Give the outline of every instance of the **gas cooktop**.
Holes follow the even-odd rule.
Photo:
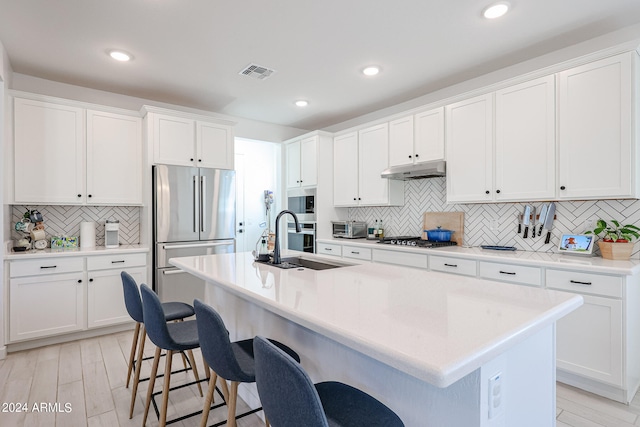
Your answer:
[[[382,239],[377,243],[382,244],[386,244],[395,245],[410,246],[428,248],[444,247],[449,246],[454,246],[458,244],[454,241],[440,242],[435,242],[426,240],[422,240],[420,237],[410,236],[392,236],[390,237],[386,237]]]

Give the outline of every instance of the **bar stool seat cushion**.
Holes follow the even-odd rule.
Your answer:
[[[171,321],[185,318],[193,316],[195,313],[194,308],[190,305],[186,303],[180,302],[166,302],[162,304],[163,310],[165,314],[165,318],[167,321]]]
[[[184,322],[168,323],[167,325],[170,337],[174,342],[173,344],[174,350],[186,350],[199,347],[199,343],[196,320],[182,321]]]
[[[255,382],[255,366],[253,344],[253,339],[248,339],[231,343],[232,349],[239,366],[243,374],[243,378],[236,377],[235,381],[244,382]],[[275,340],[269,339],[270,342],[283,351],[299,363],[300,359],[298,354],[288,346]]]

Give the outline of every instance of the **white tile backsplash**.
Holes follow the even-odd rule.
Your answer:
[[[640,226],[640,200],[633,199],[629,200],[573,201],[556,202],[556,219],[550,244],[544,244],[545,233],[540,237],[524,239],[517,232],[518,216],[523,210],[525,203],[457,204],[446,204],[446,182],[444,177],[407,181],[405,187],[405,205],[401,207],[366,207],[349,209],[349,219],[365,221],[371,225],[377,220],[382,220],[386,235],[420,235],[422,228],[422,216],[424,212],[461,211],[465,213],[464,244],[475,246],[485,244],[514,246],[521,250],[549,252],[556,252],[559,239],[562,233],[582,233],[585,229],[587,220],[602,218],[607,220],[616,219],[624,223],[632,223]],[[640,258],[640,243],[634,249],[633,258]],[[543,202],[528,203],[536,206],[538,213]]]
[[[104,246],[104,224],[106,219],[116,219],[120,221],[119,238],[121,245],[140,244],[140,207],[104,206],[22,206],[14,205],[12,209],[11,239],[16,240],[22,237],[22,233],[16,232],[13,226],[22,218],[25,211],[37,209],[43,216],[47,241],[53,236],[80,236],[80,223],[84,221],[96,221],[96,246]]]

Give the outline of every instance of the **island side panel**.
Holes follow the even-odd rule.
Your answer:
[[[275,339],[289,345],[300,355],[302,364],[314,382],[338,380],[359,388],[375,397],[387,405],[399,415],[407,427],[439,426],[456,427],[481,427],[480,390],[480,370],[476,370],[445,389],[433,386],[297,324],[226,291],[215,284],[207,283],[204,301],[216,309],[222,317],[232,340],[245,339],[260,335]],[[260,406],[255,385],[240,388],[241,397],[252,407]]]

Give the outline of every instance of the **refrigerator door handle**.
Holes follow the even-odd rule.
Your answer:
[[[165,275],[170,275],[181,274],[186,273],[182,270],[165,270],[167,271],[162,271],[162,274]]]
[[[196,226],[197,220],[197,210],[196,206],[197,194],[197,177],[193,175],[193,232],[197,232]]]
[[[223,242],[215,242],[203,244],[202,243],[190,244],[165,245],[163,245],[163,249],[168,250],[177,249],[200,248],[208,247],[225,246],[232,245],[235,243],[232,241],[227,241]]]
[[[201,175],[200,179],[201,183],[200,188],[200,231],[203,232],[205,231],[204,223],[205,223],[204,219],[204,215],[206,211],[205,201],[206,199],[206,177]]]

